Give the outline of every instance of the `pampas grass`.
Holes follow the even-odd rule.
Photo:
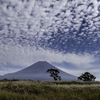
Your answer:
[[[1,81],[0,84],[0,100],[100,100],[100,83],[98,82],[69,82],[65,81],[65,82],[60,81],[62,82],[57,82],[41,81]]]

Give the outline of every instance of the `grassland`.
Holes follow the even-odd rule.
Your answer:
[[[0,81],[0,100],[100,100],[100,83],[98,82],[68,82],[67,81],[63,82],[48,82],[44,81],[46,82],[38,81]]]

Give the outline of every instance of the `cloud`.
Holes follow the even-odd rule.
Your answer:
[[[58,29],[56,28],[61,27],[61,24],[67,24],[68,29],[67,30],[73,26],[76,30],[78,30],[82,22],[82,20],[84,17],[84,15],[87,10],[87,8],[86,10],[88,4],[91,3],[92,0],[88,2],[87,1],[89,0],[84,1],[83,5],[79,8],[78,4],[80,4],[80,1],[74,1],[71,3],[70,3],[65,0],[58,1],[52,2],[54,1],[50,0],[48,2],[45,0],[44,2],[40,1],[30,0],[29,1],[28,3],[27,0],[24,0],[23,2],[20,0],[12,1],[14,0],[4,0],[2,5],[0,5],[0,18],[2,22],[2,23],[6,24],[10,24],[11,26],[10,30],[11,29],[14,29],[15,31],[15,28],[18,29],[17,32],[21,30],[25,31],[28,34],[36,35],[38,31],[38,33],[42,33],[42,29],[43,30],[46,32],[50,33],[49,27],[52,25],[53,25],[52,29],[53,29],[55,25],[55,30],[52,31],[54,31]],[[92,18],[91,16],[87,16],[89,17],[88,20],[90,21],[92,20],[95,15],[96,17],[98,13],[97,6],[98,4],[100,4],[95,1],[93,1],[95,7],[94,8],[92,12]],[[74,7],[74,5],[78,6],[75,8],[75,13],[72,13],[71,11],[71,7]],[[54,5],[54,8],[50,8],[51,3],[52,4]],[[4,30],[8,31],[6,30],[7,27],[8,26],[4,25],[5,26]],[[56,17],[57,14],[60,14],[60,17]],[[90,10],[90,8],[87,13],[92,11]],[[64,14],[63,10],[67,11]],[[63,17],[67,17],[65,18],[62,20]],[[73,16],[75,16],[74,20],[73,17]],[[72,24],[75,23],[77,24]],[[85,10],[84,8],[85,6]],[[82,11],[83,9],[83,13]],[[82,16],[81,14],[82,12]],[[50,35],[49,33],[48,35]],[[66,28],[66,25],[65,26]],[[69,32],[70,34],[70,31]]]
[[[30,65],[38,61],[43,61],[41,60],[51,62],[57,62],[62,63],[64,61],[68,63],[70,63],[74,65],[79,66],[79,67],[84,66],[88,64],[90,64],[96,61],[95,60],[95,59],[93,55],[87,54],[78,54],[70,53],[62,54],[62,52],[58,52],[51,50],[47,50],[47,49],[45,50],[41,48],[40,47],[37,51],[35,47],[28,46],[24,46],[18,45],[19,44],[13,46],[11,45],[3,45],[3,43],[0,47],[0,64],[7,65],[7,64],[11,64],[19,66],[25,66],[25,67]]]
[[[8,74],[9,73],[13,73],[20,70],[21,69],[18,69],[14,68],[16,69],[12,68],[5,68],[7,69],[3,69],[0,71],[0,75]]]

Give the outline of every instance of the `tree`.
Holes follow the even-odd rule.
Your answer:
[[[50,77],[53,77],[55,81],[58,80],[60,81],[61,80],[61,76],[58,76],[59,72],[60,73],[57,69],[51,69],[53,68],[49,69],[45,72],[50,73]]]
[[[78,79],[78,80],[87,81],[95,81],[96,77],[88,72],[85,72],[85,73],[79,76]]]

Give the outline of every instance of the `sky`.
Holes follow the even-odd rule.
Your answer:
[[[76,76],[78,76],[87,71],[91,73],[100,81],[100,47],[100,1],[98,0],[0,0],[0,75],[3,75],[7,73],[11,73],[25,68],[39,61],[46,61],[50,63],[66,72]]]

